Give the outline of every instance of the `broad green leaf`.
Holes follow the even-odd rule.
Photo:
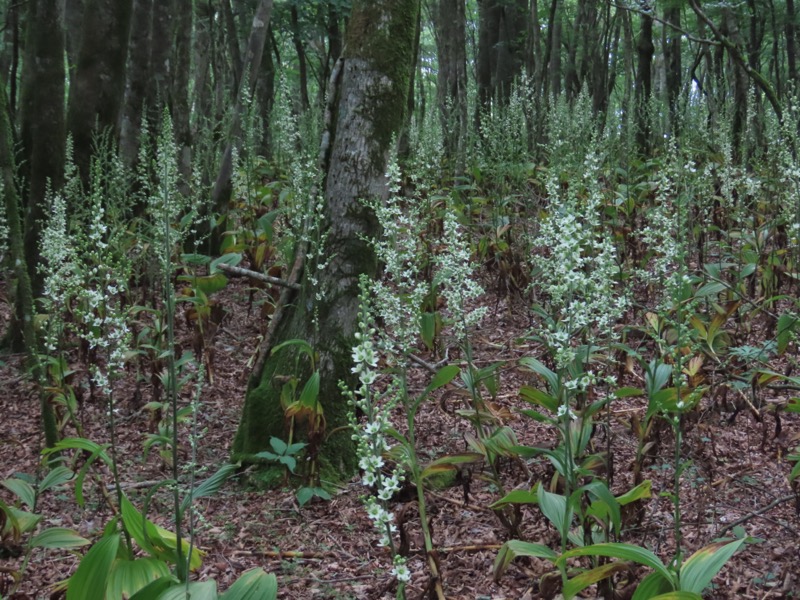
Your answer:
[[[510,504],[538,504],[538,496],[534,490],[513,490],[492,504],[491,504],[489,508],[496,510]]]
[[[150,583],[131,596],[129,600],[151,600],[158,597],[164,592],[171,587],[178,584],[178,580],[170,575],[160,577],[160,578]]]
[[[424,312],[420,314],[420,335],[424,344],[429,350],[433,350],[436,337],[436,313],[428,312]]]
[[[614,392],[613,396],[617,398],[625,398],[630,397],[641,396],[645,394],[645,391],[639,388],[627,387],[623,387],[618,389]]]
[[[577,556],[603,556],[635,562],[653,569],[668,581],[672,581],[672,574],[657,556],[652,552],[639,546],[623,543],[603,543],[570,550],[559,557],[557,566],[565,564],[568,559]]]
[[[215,259],[209,264],[209,275],[216,275],[219,271],[219,265],[224,264],[230,266],[236,266],[242,261],[243,255],[236,253],[226,253]]]
[[[680,572],[680,590],[701,594],[725,564],[744,543],[744,538],[729,542],[719,542],[708,545],[694,553],[682,566]]]
[[[531,357],[524,357],[518,361],[523,366],[543,377],[547,381],[550,393],[554,395],[557,395],[560,388],[557,374],[555,373],[538,360]]]
[[[220,272],[216,272],[215,274],[203,276],[179,276],[178,279],[190,283],[195,290],[209,296],[225,288],[228,282],[228,278]]]
[[[456,365],[448,365],[441,368],[435,375],[423,394],[424,396],[450,383],[460,372],[460,368]]]
[[[509,565],[516,558],[522,556],[533,557],[545,559],[555,563],[558,558],[558,554],[548,547],[542,544],[525,542],[518,540],[511,540],[502,545],[494,564],[494,580],[498,581]]]
[[[27,482],[17,478],[12,478],[0,481],[2,485],[11,491],[20,499],[23,504],[29,508],[33,508],[35,506],[36,498],[36,493],[33,487]]]
[[[113,563],[116,559],[120,541],[120,535],[116,533],[103,538],[94,545],[81,560],[76,571],[69,579],[66,596],[67,600],[105,600],[107,584]]]
[[[672,591],[665,593],[650,597],[650,600],[702,600],[702,595],[696,593],[683,591]]]
[[[118,599],[129,598],[149,585],[166,577],[169,578],[170,570],[165,562],[153,558],[140,558],[135,560],[119,559],[114,563],[109,577],[106,598],[111,599]],[[149,597],[155,597],[155,593]]]
[[[16,507],[7,505],[5,511],[9,518],[9,520],[19,533],[27,533],[34,530],[42,518],[42,515],[36,514],[16,508]]]
[[[215,600],[219,599],[216,581],[210,580],[203,582],[192,582],[187,585],[181,584],[171,587],[157,597],[157,600],[187,600],[188,597],[192,600]]]
[[[560,402],[558,399],[532,386],[523,386],[520,390],[520,397],[524,400],[532,404],[544,407],[554,414],[557,412]]]
[[[222,486],[236,471],[240,466],[240,464],[225,464],[217,472],[203,481],[193,490],[191,495],[187,495],[182,502],[181,509],[184,513],[188,508],[189,504],[192,499],[197,499],[211,496],[217,492]]]
[[[797,326],[798,321],[798,317],[791,313],[784,313],[779,317],[776,330],[777,346],[777,351],[779,355],[783,355],[788,345],[792,338],[792,333]]]
[[[244,572],[230,588],[220,596],[220,600],[276,600],[278,592],[278,585],[277,580],[274,574],[267,574],[262,568],[256,568]]]
[[[47,474],[39,484],[38,488],[40,492],[43,492],[63,484],[71,480],[74,474],[71,470],[63,466],[57,466],[48,472]]]
[[[73,530],[66,528],[54,527],[45,530],[34,536],[30,543],[33,547],[37,547],[53,549],[62,549],[75,548],[90,544],[91,542]]]
[[[567,499],[562,495],[552,493],[547,491],[540,482],[537,490],[537,494],[539,501],[539,505],[543,513],[559,532],[563,539],[567,536],[572,520],[572,512],[568,507]]]
[[[314,497],[318,497],[324,500],[330,500],[331,498],[330,494],[324,488],[316,487],[302,487],[296,492],[296,497],[301,508]]]
[[[616,499],[620,506],[624,506],[638,500],[649,498],[651,497],[651,488],[652,484],[651,480],[646,480],[641,483],[627,492],[617,497]]]
[[[644,577],[637,587],[632,597],[632,600],[650,600],[655,597],[669,593],[673,593],[673,586],[670,580],[665,579],[660,573],[654,572]]]
[[[320,372],[315,370],[308,379],[301,393],[299,400],[300,404],[308,408],[314,408],[318,399],[320,387]]]
[[[285,454],[288,447],[287,443],[275,436],[270,437],[270,444],[277,455],[281,455]]]
[[[619,535],[621,524],[621,516],[620,505],[607,486],[602,480],[595,480],[588,484],[572,494],[573,501],[580,503],[580,496],[577,492],[583,493],[585,491],[595,498],[590,505],[588,513],[593,515],[607,523],[609,519],[616,535]]]
[[[284,212],[284,209],[275,209],[261,216],[257,221],[260,229],[264,234],[266,239],[270,244],[272,242],[274,231],[274,223],[278,216]]]
[[[566,600],[570,600],[583,590],[588,587],[619,572],[627,571],[629,567],[625,562],[613,562],[605,564],[584,572],[569,580],[563,587],[563,595]]]
[[[455,465],[474,463],[482,460],[483,456],[478,453],[464,453],[466,454],[447,455],[435,460],[427,465],[423,470],[420,477],[424,479],[444,470],[451,470],[457,467]]]

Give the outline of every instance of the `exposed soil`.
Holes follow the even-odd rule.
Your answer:
[[[739,519],[747,534],[764,541],[745,545],[714,581],[713,598],[769,598],[800,597],[799,517],[787,477],[791,466],[783,458],[800,428],[796,415],[781,415],[781,436],[775,437],[775,418],[768,414],[760,424],[747,409],[733,419],[729,406],[706,399],[685,428],[685,455],[693,460],[682,479],[683,535],[688,554],[712,541]],[[291,489],[255,490],[242,476],[212,498],[197,501],[196,542],[206,554],[197,578],[215,578],[223,589],[245,570],[258,565],[277,575],[281,599],[374,599],[395,597],[389,555],[378,547],[376,535],[359,499],[366,491],[354,478],[326,502],[313,502],[300,510]],[[427,494],[447,599],[530,599],[544,597],[539,578],[550,569],[542,560],[515,560],[498,583],[493,581],[493,562],[508,533],[487,506],[499,496],[475,471],[468,483]],[[260,330],[258,309],[249,312],[245,283],[236,279],[219,296],[228,314],[215,338],[214,383],[204,387],[198,425],[203,434],[198,451],[199,479],[226,462],[240,415],[246,380]],[[541,356],[541,349],[525,339],[530,324],[525,300],[487,295],[489,314],[473,340],[480,365],[504,361],[496,409],[524,445],[555,442],[554,432],[517,412],[527,406],[518,396],[520,386],[534,381],[514,363],[521,356]],[[3,356],[0,384],[0,479],[41,469],[37,394],[21,369],[22,355]],[[170,477],[156,451],[143,460],[143,445],[150,426],[148,412],[141,409],[151,393],[144,386],[142,399],[135,400],[132,370],[117,386],[119,413],[118,444],[122,482],[140,508],[149,483]],[[663,493],[671,491],[673,439],[667,427],[659,433],[660,449],[644,475],[652,480],[653,497],[642,504],[635,517],[628,519],[620,540],[648,546],[667,563],[674,550],[672,504]],[[73,527],[86,537],[98,537],[112,514],[99,486],[113,483],[109,474],[100,472],[100,477],[87,484],[87,506],[79,509],[69,488],[44,495],[38,510],[45,516],[41,525]],[[460,408],[458,395],[445,392],[445,397],[424,406],[416,423],[423,461],[466,449],[463,435],[472,427],[454,412]],[[597,449],[611,449],[612,490],[619,495],[630,488],[636,441],[629,428],[631,415],[645,413],[642,399],[614,400],[606,426],[596,431]],[[52,585],[73,573],[79,557],[63,551],[35,551],[14,598],[47,598]],[[429,579],[422,554],[417,512],[412,505],[405,509],[411,549],[409,599],[425,598]],[[545,459],[530,462],[528,475],[516,463],[500,462],[506,489],[528,489],[540,479],[549,484],[553,472]],[[109,439],[105,405],[84,395],[79,413],[86,437],[103,444]],[[558,547],[558,535],[535,506],[523,509],[521,538]],[[11,571],[19,565],[20,558],[0,558],[0,592],[6,597],[12,589]],[[169,528],[170,500],[165,493],[156,496],[148,515]],[[413,385],[422,390],[431,375],[421,368],[414,373]],[[191,332],[180,318],[182,346],[191,349]],[[644,570],[631,569],[631,583],[643,577]],[[0,498],[10,502],[12,494],[0,487]],[[436,361],[430,354],[419,353],[424,360]],[[68,425],[64,435],[76,434]],[[772,395],[759,401],[780,399]]]

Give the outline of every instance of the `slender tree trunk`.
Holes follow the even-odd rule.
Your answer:
[[[237,100],[234,110],[227,143],[213,190],[211,201],[215,211],[219,214],[226,214],[226,205],[231,195],[231,177],[233,168],[232,159],[234,145],[239,143],[241,135],[241,120],[243,108],[244,85],[246,80],[251,98],[256,87],[269,27],[273,4],[272,0],[260,0],[259,6],[253,19],[251,32],[248,44],[244,74],[237,96]]]
[[[794,0],[786,0],[786,22],[785,26],[786,48],[788,75],[788,80],[794,85],[796,90],[799,82],[796,55],[796,44],[795,40],[796,24],[796,15],[795,11]]]
[[[174,24],[178,4],[185,4],[186,0],[153,0],[150,46],[149,73],[149,81],[145,88],[145,101],[148,123],[152,131],[157,131],[160,125],[163,114],[164,107],[169,105],[169,96],[174,75],[173,53],[174,37]]]
[[[653,20],[652,16],[643,12],[640,18],[640,31],[636,49],[638,60],[635,87],[636,123],[636,138],[639,151],[643,156],[649,155],[652,144],[651,118],[649,112],[649,108],[652,86],[652,61],[655,49],[653,43]]]
[[[63,183],[66,139],[64,105],[65,83],[63,14],[59,0],[30,0],[28,7],[28,27],[20,105],[21,119],[21,138],[24,154],[23,169],[28,181],[28,192],[24,242],[31,285],[35,298],[41,294],[43,282],[37,268],[40,264],[40,242],[42,223],[47,213],[47,189],[58,191]]]
[[[406,109],[404,114],[403,123],[399,134],[397,155],[399,162],[404,163],[409,158],[411,151],[411,125],[415,110],[415,82],[419,65],[420,44],[422,28],[422,10],[420,5],[417,16],[414,39],[412,65],[409,76],[409,82],[406,101]],[[419,81],[420,85],[419,94],[420,99],[423,104],[421,109],[418,113],[424,116],[424,91],[422,85],[422,75],[420,71]],[[417,122],[419,123],[424,122],[424,118]]]
[[[680,27],[680,19],[681,13],[680,6],[669,4],[664,11],[664,21],[675,27],[664,26],[662,44],[664,51],[666,74],[666,90],[669,113],[669,132],[676,136],[679,132],[678,122],[679,114],[679,109],[678,105],[681,91],[681,55],[682,51],[681,44],[682,35],[675,29]]]
[[[192,136],[190,122],[190,105],[189,88],[191,75],[192,43],[194,23],[194,12],[191,2],[178,2],[175,18],[175,44],[173,57],[174,67],[174,76],[171,83],[170,106],[174,126],[175,138],[180,153],[179,168],[181,175],[181,190],[184,194],[188,194],[191,177],[192,153]]]
[[[113,143],[117,142],[119,117],[124,96],[128,42],[131,20],[132,0],[86,0],[81,47],[75,73],[70,85],[67,123],[68,131],[72,135],[75,161],[84,183],[88,181],[90,160],[94,134],[106,131],[110,132]]]
[[[560,12],[555,15],[555,19],[552,38],[552,46],[549,64],[549,86],[551,95],[553,99],[557,98],[561,95],[562,89],[562,54],[561,50],[563,25],[562,16]]]
[[[0,174],[2,178],[6,220],[9,231],[9,248],[14,277],[16,281],[15,300],[15,310],[5,342],[13,348],[24,348],[28,355],[27,363],[35,381],[39,381],[42,376],[42,370],[39,362],[34,321],[35,310],[33,293],[26,263],[22,226],[22,217],[19,212],[19,199],[16,189],[16,173],[8,108],[5,92],[6,87],[3,75],[0,73]],[[59,441],[55,411],[47,396],[42,389],[40,393],[40,418],[46,446],[52,447]]]
[[[309,107],[308,83],[306,55],[301,36],[297,6],[293,3],[290,9],[290,13],[292,32],[292,39],[298,59],[298,68],[301,108],[303,112],[307,111]]]
[[[229,0],[221,0],[221,6],[224,23],[224,29],[232,68],[231,73],[233,77],[233,84],[232,89],[234,94],[240,89],[243,65],[238,35],[238,30]]]
[[[345,479],[356,468],[355,449],[346,425],[348,409],[339,389],[339,381],[352,382],[351,356],[358,312],[359,275],[376,276],[377,264],[373,250],[363,237],[377,234],[377,224],[373,213],[361,203],[364,198],[384,198],[387,192],[386,168],[393,141],[402,125],[411,69],[418,0],[355,0],[348,25],[339,93],[332,100],[336,108],[332,123],[330,151],[321,148],[320,157],[330,156],[324,186],[325,208],[326,256],[331,257],[324,270],[305,274],[299,298],[287,297],[273,337],[262,350],[266,359],[261,369],[253,375],[233,449],[236,458],[242,458],[269,447],[270,436],[287,437],[281,403],[281,376],[295,372],[296,360],[288,348],[271,357],[268,349],[286,340],[300,338],[311,342],[319,354],[320,391],[319,398],[324,411],[327,433],[319,457],[327,476]],[[313,288],[308,275],[314,275],[318,281]],[[315,299],[318,291],[323,300]]]

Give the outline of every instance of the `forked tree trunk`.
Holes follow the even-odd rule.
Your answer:
[[[347,30],[340,89],[335,101],[334,126],[324,190],[327,267],[316,273],[318,285],[312,288],[306,272],[298,298],[291,298],[278,322],[272,346],[290,339],[308,340],[319,354],[320,389],[319,396],[326,421],[326,436],[320,455],[323,474],[338,479],[348,476],[356,467],[355,447],[348,427],[348,408],[339,389],[339,381],[351,381],[351,355],[358,311],[358,284],[361,273],[374,277],[378,269],[375,254],[363,237],[377,234],[376,216],[360,202],[366,198],[385,198],[387,194],[386,168],[393,141],[402,124],[411,67],[418,0],[362,0],[354,2]],[[296,373],[296,358],[289,347],[265,360],[263,368],[253,374],[232,452],[239,459],[268,448],[271,435],[287,439],[280,397],[283,377],[292,375],[309,376]],[[318,314],[319,330],[313,326],[315,308]]]

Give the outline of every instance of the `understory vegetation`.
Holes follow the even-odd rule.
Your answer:
[[[241,138],[232,148],[231,200],[220,209],[209,193],[221,145],[210,130],[196,137],[188,170],[169,110],[142,124],[137,161],[126,165],[111,139],[97,134],[87,182],[67,145],[64,184],[47,192],[37,271],[42,287],[32,319],[36,346],[4,357],[2,380],[36,400],[20,397],[0,428],[1,445],[35,450],[4,465],[0,493],[0,597],[12,599],[63,592],[68,600],[303,597],[293,586],[319,584],[317,575],[298,575],[294,559],[322,560],[330,580],[307,598],[405,598],[596,597],[640,600],[738,597],[743,592],[784,597],[800,596],[797,557],[785,556],[775,571],[736,587],[717,576],[747,552],[768,554],[773,541],[750,528],[758,514],[800,501],[799,350],[800,314],[800,103],[788,93],[780,113],[767,111],[754,87],[741,123],[732,100],[710,112],[695,85],[674,113],[654,102],[644,109],[629,97],[611,97],[609,114],[598,116],[588,92],[541,102],[531,81],[521,78],[505,100],[482,110],[472,86],[467,97],[476,115],[453,152],[446,139],[451,128],[435,110],[414,112],[386,164],[386,199],[364,197],[359,208],[374,216],[374,233],[366,239],[379,264],[379,277],[361,276],[349,378],[336,382],[348,407],[349,423],[334,426],[321,393],[326,357],[318,348],[326,290],[319,280],[332,261],[319,147],[330,127],[321,108],[297,112],[290,84],[282,76],[268,117],[242,85]],[[251,492],[309,529],[353,528],[370,555],[363,573],[338,580],[339,562],[269,537],[252,539],[244,526],[240,549],[276,559],[266,567],[207,550],[228,532],[209,510],[220,493],[230,509]],[[741,474],[727,472],[718,437],[746,429],[760,436],[747,447],[781,474],[773,503],[731,520],[701,501]],[[267,384],[279,390],[281,408],[262,416],[267,446],[255,454],[236,450],[235,424],[225,423],[224,460],[208,461],[213,394],[238,411],[267,357],[286,356]],[[300,293],[313,335],[276,342],[273,327]],[[3,247],[3,319],[13,334],[19,272],[12,272],[13,248]],[[356,474],[330,459],[331,439],[344,431],[355,446]],[[360,508],[361,522],[318,517],[345,497]],[[797,529],[781,520],[777,527],[795,556]],[[59,582],[41,574],[47,555],[59,557]],[[17,422],[35,422],[35,443],[17,436]],[[443,506],[455,507],[460,530],[453,536]],[[451,558],[461,553],[480,556],[469,568]],[[639,139],[643,118],[650,124],[646,150]],[[8,233],[10,215],[8,197],[1,225]],[[459,568],[479,582],[469,589]]]

